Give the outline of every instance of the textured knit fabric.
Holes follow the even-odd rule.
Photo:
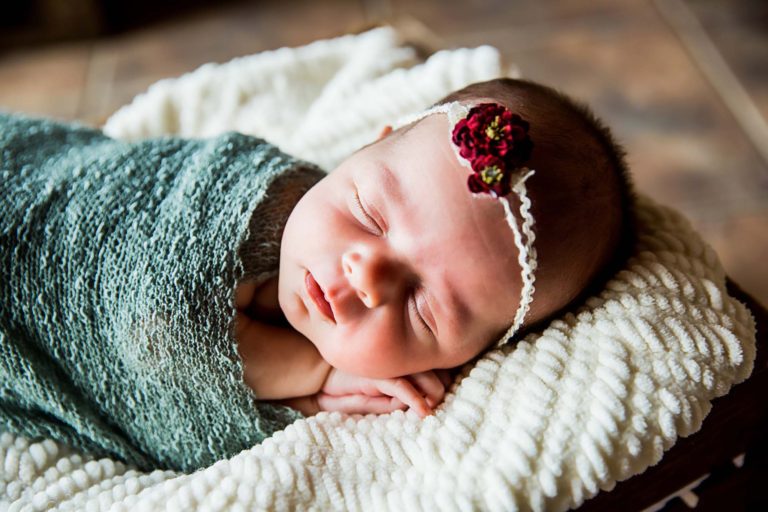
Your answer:
[[[725,275],[715,255],[679,214],[643,198],[638,202],[639,243],[625,268],[579,310],[564,314],[540,332],[531,333],[521,343],[490,351],[463,369],[434,415],[422,420],[412,411],[367,416],[324,413],[296,422],[255,447],[188,476],[168,471],[141,472],[109,459],[97,459],[49,441],[31,443],[23,438],[0,434],[0,458],[7,477],[0,476],[0,509],[4,489],[12,510],[210,511],[214,510],[487,511],[564,511],[657,463],[678,438],[697,432],[712,406],[711,400],[750,376],[755,358],[755,324],[748,310],[725,292]]]
[[[261,281],[277,272],[280,236],[290,210],[301,195],[324,174],[318,169],[283,154],[265,141],[234,133],[197,141],[167,138],[131,143],[112,140],[97,130],[16,116],[0,115],[0,392],[0,429],[33,437],[48,437],[91,453],[111,456],[142,468],[159,467],[188,471],[203,467],[258,443],[301,416],[290,408],[257,402],[242,380],[242,365],[233,335],[235,282],[246,277]]]
[[[491,351],[464,368],[434,416],[422,421],[412,412],[365,417],[326,412],[294,423],[255,447],[188,476],[169,471],[143,472],[109,458],[97,458],[49,439],[32,442],[20,436],[0,434],[0,509],[21,510],[362,510],[500,510],[564,511],[656,463],[678,438],[699,430],[713,400],[750,375],[755,355],[755,326],[747,308],[726,293],[724,271],[713,251],[678,213],[641,197],[638,203],[639,234],[633,257],[600,293],[588,300],[579,310],[565,313],[540,332],[531,333],[523,343]],[[396,58],[404,52],[390,28],[239,58],[222,65],[208,64],[183,77],[158,83],[107,123],[115,136],[138,137],[182,130],[187,136],[211,136],[228,129],[252,130],[293,153],[333,168],[357,137],[372,141],[382,126],[409,112],[422,110],[450,91],[501,71],[498,50],[464,48],[436,53],[425,63],[408,69]],[[284,145],[279,136],[295,132],[296,122],[308,123],[303,137],[290,137],[296,146]],[[290,105],[296,110],[286,114],[274,106]],[[269,105],[274,116],[260,115]]]

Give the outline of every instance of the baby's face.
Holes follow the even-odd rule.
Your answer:
[[[519,302],[521,281],[516,248],[500,202],[486,195],[474,197],[467,187],[468,169],[461,165],[452,151],[447,116],[440,114],[427,117],[403,135],[392,134],[354,154],[304,195],[289,217],[282,240],[279,276],[279,303],[291,325],[314,343],[326,362],[343,371],[373,378],[390,378],[438,368],[453,368],[477,356],[511,324]]]

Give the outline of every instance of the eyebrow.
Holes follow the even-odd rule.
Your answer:
[[[444,284],[443,288],[447,291],[449,308],[446,308],[444,303],[440,302],[439,304],[441,311],[455,311],[457,325],[461,326],[465,326],[472,313],[469,308],[460,298],[448,281],[448,279],[444,279]],[[403,207],[407,209],[410,205],[406,200],[406,196],[403,192],[403,187],[395,173],[383,162],[379,162],[380,176],[383,185],[382,189],[386,188]],[[434,297],[434,293],[430,292],[429,294]]]

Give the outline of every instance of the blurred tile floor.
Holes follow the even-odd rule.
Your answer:
[[[761,0],[569,0],[546,2],[499,0],[469,0],[461,2],[398,0],[286,0],[228,3],[106,38],[12,50],[0,55],[0,108],[100,124],[115,110],[161,78],[176,76],[210,61],[224,62],[232,58],[282,46],[294,46],[349,32],[356,32],[377,23],[420,23],[423,37],[433,48],[490,44],[500,49],[507,63],[518,65],[522,76],[554,85],[589,103],[626,145],[638,190],[683,211],[719,254],[730,276],[763,303],[768,304],[768,29],[768,2]]]

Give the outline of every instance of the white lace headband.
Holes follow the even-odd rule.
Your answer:
[[[535,234],[533,228],[534,220],[530,212],[531,203],[527,194],[526,181],[536,172],[523,165],[529,158],[533,145],[528,134],[528,123],[502,106],[494,103],[484,103],[473,106],[455,102],[451,102],[433,107],[417,114],[398,120],[395,129],[420,120],[430,115],[440,113],[447,115],[449,122],[449,133],[457,160],[472,172],[468,178],[468,186],[473,193],[487,193],[500,200],[503,205],[507,222],[513,232],[515,244],[519,251],[518,260],[521,267],[522,284],[520,302],[511,326],[495,345],[501,346],[513,336],[522,325],[533,299],[537,256],[534,246]],[[520,201],[519,212],[522,221],[522,227],[518,223],[506,196],[510,192],[516,193]]]

